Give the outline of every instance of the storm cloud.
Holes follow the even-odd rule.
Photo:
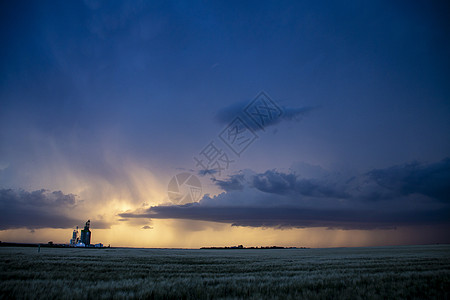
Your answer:
[[[420,194],[446,203],[450,202],[450,158],[447,158],[440,162],[426,165],[416,162],[401,166],[396,166],[386,169],[374,170],[368,173],[368,176],[376,182],[380,186],[390,191],[396,195],[405,195]]]
[[[372,170],[344,181],[334,180],[332,176],[307,179],[298,176],[295,172],[285,173],[274,170],[269,170],[263,173],[242,172],[231,176],[225,180],[215,180],[216,185],[225,191],[216,196],[205,195],[200,202],[182,205],[164,206],[154,206],[145,211],[122,213],[120,217],[133,218],[183,219],[228,223],[237,226],[288,228],[322,227],[344,229],[383,229],[401,226],[428,225],[450,225],[450,211],[448,187],[446,183],[450,182],[450,160],[446,159],[432,164],[421,164],[417,163],[394,166],[390,168]]]
[[[76,195],[70,194],[65,194],[60,191],[50,191],[43,189],[30,192],[24,190],[4,189],[0,189],[0,209],[2,212],[2,216],[0,219],[0,230],[19,228],[39,229],[40,228],[71,228],[84,223],[84,221],[73,218],[74,212],[81,201],[77,200]],[[95,221],[95,228],[109,228],[109,225],[100,221]]]

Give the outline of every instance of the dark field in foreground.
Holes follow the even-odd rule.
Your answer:
[[[450,295],[450,245],[418,246],[363,248],[262,250],[178,250],[148,249],[56,249],[46,248],[37,253],[37,248],[0,247],[0,298],[6,298],[144,298],[169,299],[254,298],[298,299],[303,296],[310,299],[339,298],[403,298],[427,298],[448,299]]]

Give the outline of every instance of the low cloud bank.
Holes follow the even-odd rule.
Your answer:
[[[0,210],[2,213],[0,220],[0,230],[20,228],[36,229],[43,228],[72,228],[78,225],[82,225],[87,220],[81,220],[71,217],[79,204],[76,195],[70,194],[65,194],[60,191],[50,191],[43,189],[30,192],[24,190],[6,189],[0,189]],[[101,221],[95,221],[95,228],[109,228],[109,224]]]
[[[288,228],[323,227],[345,229],[377,229],[394,228],[398,226],[427,225],[450,225],[450,158],[438,162],[430,164],[411,163],[384,169],[375,169],[361,175],[348,178],[344,178],[338,174],[323,174],[317,178],[306,178],[293,171],[288,173],[275,170],[268,170],[263,173],[256,173],[248,170],[214,182],[225,192],[213,197],[206,195],[197,203],[167,206],[154,206],[144,211],[122,213],[120,217],[133,218],[183,219],[229,223],[238,226]]]

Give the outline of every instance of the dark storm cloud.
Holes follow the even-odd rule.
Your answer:
[[[237,226],[287,228],[326,227],[332,229],[382,229],[393,228],[397,226],[424,225],[423,224],[431,225],[436,224],[448,223],[450,214],[450,209],[448,208],[442,210],[432,209],[421,211],[401,211],[394,212],[350,209],[346,210],[331,209],[287,207],[209,207],[198,204],[178,206],[162,206],[152,207],[150,216],[154,218],[175,219],[186,219],[228,223]]]
[[[395,194],[400,195],[423,194],[434,199],[448,203],[450,202],[450,157],[440,162],[427,165],[424,165],[417,162],[401,166],[396,166],[386,169],[374,170],[368,173],[368,176],[377,182],[381,186],[391,191]]]
[[[449,158],[440,162],[426,165],[417,163],[383,169],[374,170],[346,181],[332,180],[329,175],[321,179],[306,179],[298,177],[295,173],[286,173],[269,170],[263,173],[243,173],[231,176],[225,180],[215,180],[216,185],[222,188],[225,192],[213,197],[206,194],[200,202],[177,206],[155,206],[145,211],[122,213],[121,217],[136,218],[187,219],[229,223],[238,226],[267,227],[285,228],[292,227],[322,227],[346,229],[366,229],[393,228],[397,226],[450,224],[450,210],[448,189],[446,183],[450,182],[450,169]]]
[[[343,198],[348,197],[342,189],[331,183],[322,181],[315,179],[303,179],[299,178],[293,173],[284,173],[273,170],[269,170],[264,173],[254,175],[251,182],[252,186],[259,190],[264,192],[283,195],[292,194],[315,197],[328,197]],[[231,176],[229,180],[233,180],[233,176]]]
[[[0,210],[2,213],[0,220],[0,230],[19,228],[27,228],[31,229],[44,228],[70,228],[83,223],[67,215],[73,213],[79,203],[74,194],[65,194],[60,191],[55,191],[51,192],[43,189],[30,192],[22,190],[4,189],[0,189]],[[109,228],[109,225],[100,221],[95,221],[95,228]]]
[[[226,180],[219,180],[215,179],[214,181],[216,185],[220,187],[222,190],[227,191],[238,190],[242,190],[244,186],[244,175],[242,174],[237,174],[232,176],[231,176]]]

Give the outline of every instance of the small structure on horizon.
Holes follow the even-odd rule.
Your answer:
[[[84,228],[81,232],[80,238],[78,235],[78,225],[74,230],[69,245],[71,247],[88,247],[103,248],[103,243],[91,244],[92,233],[90,229],[90,220],[88,220],[85,224]]]

